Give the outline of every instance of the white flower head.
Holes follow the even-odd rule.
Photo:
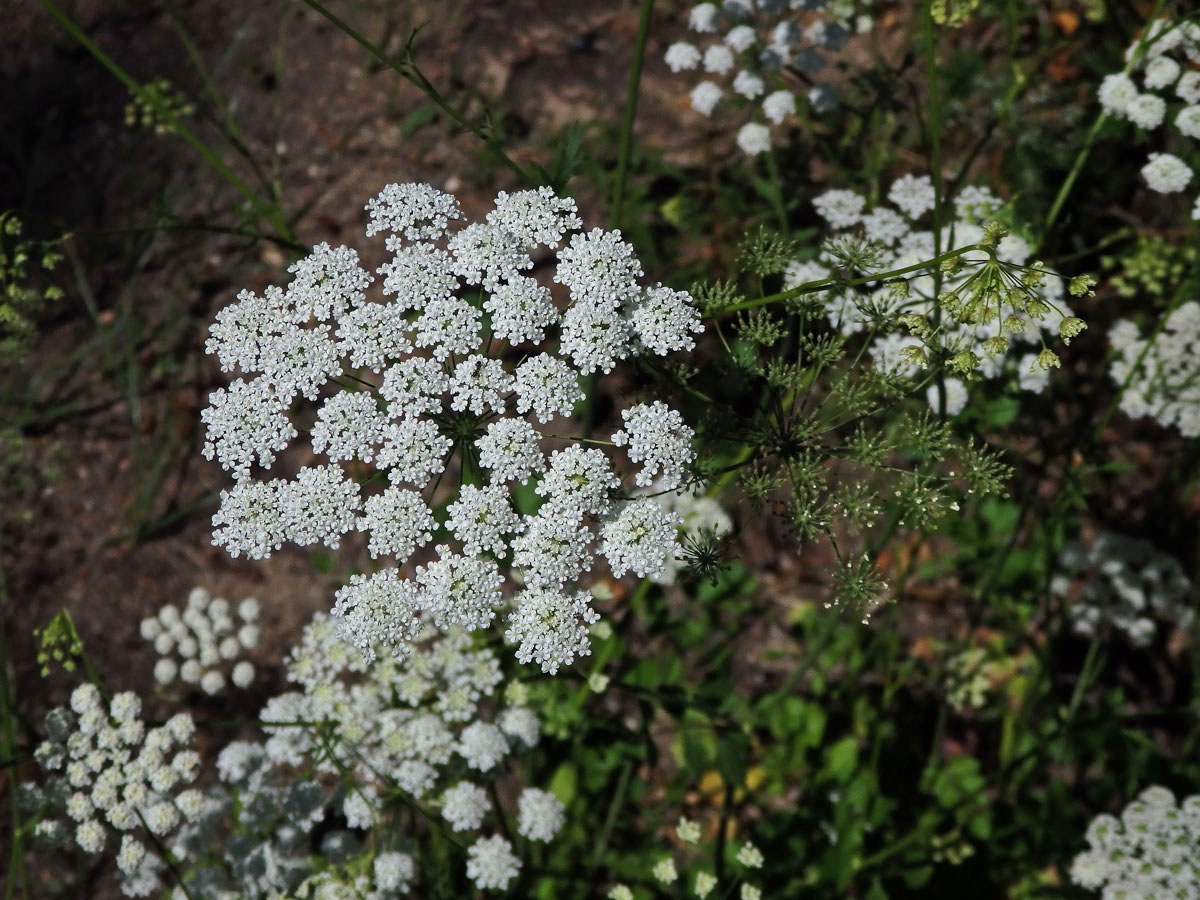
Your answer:
[[[1185,189],[1191,180],[1193,171],[1179,157],[1166,153],[1151,153],[1147,164],[1140,170],[1150,189],[1160,193],[1176,193]]]

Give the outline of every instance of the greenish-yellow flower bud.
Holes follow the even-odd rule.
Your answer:
[[[1081,333],[1087,327],[1085,322],[1079,318],[1074,316],[1064,318],[1060,324],[1059,333],[1064,342],[1069,345],[1071,339]]]

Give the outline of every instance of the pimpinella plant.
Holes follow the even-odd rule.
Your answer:
[[[887,196],[892,205],[874,204],[851,190],[831,190],[815,198],[814,205],[832,231],[817,260],[792,263],[785,272],[785,288],[798,291],[835,277],[842,281],[812,298],[823,308],[830,326],[847,336],[870,333],[867,351],[877,369],[912,377],[925,369],[946,374],[926,389],[930,406],[956,416],[966,405],[970,381],[1011,376],[1023,390],[1043,392],[1049,383],[1049,370],[1061,363],[1047,341],[1068,343],[1086,327],[1063,299],[1089,292],[1091,284],[1080,280],[1070,282],[1033,259],[1029,242],[996,223],[1005,213],[1001,200],[986,187],[964,187],[953,199],[954,219],[935,231],[927,222],[934,207],[934,189],[930,177],[903,176],[892,183]],[[846,272],[862,276],[881,273],[879,279],[846,286]],[[1020,357],[1008,355],[1011,348],[1034,345]],[[935,248],[943,253],[921,272],[922,263],[935,258]]]
[[[287,288],[270,287],[261,297],[245,291],[217,316],[207,347],[225,368],[249,374],[210,396],[204,454],[232,473],[236,484],[222,493],[212,539],[235,556],[265,557],[284,543],[337,547],[346,532],[364,531],[379,571],[355,576],[338,594],[333,611],[345,635],[369,655],[377,643],[401,651],[429,615],[438,627],[487,628],[508,598],[507,571],[519,571],[520,587],[504,632],[522,662],[536,661],[549,674],[590,650],[586,627],[598,619],[580,585],[599,551],[614,575],[659,576],[679,553],[677,516],[650,498],[630,493],[656,481],[663,492],[685,486],[693,460],[692,431],[678,412],[657,399],[628,406],[608,441],[569,433],[575,404],[588,402],[579,376],[610,371],[624,360],[691,349],[701,326],[688,294],[662,285],[641,286],[642,265],[618,231],[582,231],[575,204],[547,189],[499,194],[485,221],[454,227],[464,218],[454,197],[425,184],[395,184],[369,203],[368,237],[383,232],[392,258],[379,269],[381,300],[367,299],[372,280],[352,248],[321,245],[289,269],[295,278]],[[303,465],[292,479],[254,480],[251,467],[269,468],[302,431],[324,463]],[[535,257],[555,264],[557,291],[527,275]],[[421,560],[410,579],[400,567]],[[629,463],[614,460],[619,447]]]
[[[798,543],[830,540],[838,562],[830,574],[836,605],[866,614],[884,598],[887,586],[873,559],[898,527],[925,530],[947,513],[959,512],[964,496],[1003,492],[1012,468],[975,436],[963,437],[915,398],[948,389],[935,381],[943,369],[865,363],[888,329],[898,328],[901,313],[891,307],[896,288],[872,286],[918,281],[918,290],[930,290],[941,263],[910,249],[903,256],[886,246],[856,238],[832,247],[823,263],[793,264],[785,242],[755,236],[745,245],[739,278],[693,288],[702,309],[716,317],[715,331],[729,353],[712,370],[717,378],[698,377],[690,384],[714,412],[700,435],[712,456],[704,461],[704,470],[721,484],[735,478],[754,507],[774,514]],[[741,300],[739,283],[761,284],[775,279],[800,282],[797,286],[753,300]],[[945,257],[976,251],[978,244],[968,244]],[[862,198],[857,198],[852,219],[861,218]],[[912,315],[927,307],[914,298]],[[854,265],[837,266],[838,256]]]

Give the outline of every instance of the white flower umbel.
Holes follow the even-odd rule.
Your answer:
[[[955,221],[944,223],[939,242],[923,223],[934,207],[934,189],[929,176],[903,175],[886,192],[891,205],[869,205],[866,198],[850,190],[834,189],[814,198],[814,209],[830,225],[830,241],[871,242],[874,271],[914,266],[933,257],[936,243],[942,252],[974,246],[985,238],[985,226],[995,219],[1004,203],[985,186],[965,186],[952,198],[943,198],[943,212],[948,216],[952,205]],[[1073,314],[1063,299],[1067,287],[1064,279],[1035,265],[1028,240],[1010,233],[998,241],[994,252],[999,263],[1014,268],[1004,274],[1008,286],[1040,301],[1044,310],[1036,318],[1002,314],[992,305],[988,320],[971,324],[943,322],[938,339],[950,355],[965,351],[979,359],[978,372],[985,378],[1007,377],[1024,390],[1045,390],[1050,380],[1044,368],[1029,374],[1029,364],[984,344],[1001,335],[1013,343],[1038,343],[1044,332],[1057,338],[1062,319]],[[875,332],[867,351],[878,369],[907,378],[919,375],[923,340],[908,332],[889,332],[878,327],[876,313],[913,314],[928,321],[941,300],[934,292],[939,285],[928,274],[908,279],[906,295],[902,298],[875,284],[859,290],[833,289],[810,295],[824,306],[829,325],[847,336]],[[826,248],[816,260],[790,263],[784,274],[785,290],[836,276],[840,260]],[[974,249],[961,257],[965,264],[954,272],[943,272],[939,286],[943,297],[965,286],[988,256]],[[947,415],[956,415],[967,406],[968,384],[957,378],[944,378]],[[942,393],[932,383],[924,393],[931,407],[938,410]],[[1032,266],[1038,275],[1018,285],[1017,267]]]
[[[1189,301],[1182,304],[1168,316],[1161,330],[1153,340],[1143,339],[1136,325],[1128,320],[1118,320],[1110,331],[1109,340],[1117,354],[1110,366],[1110,378],[1119,387],[1124,387],[1119,408],[1132,418],[1151,417],[1165,427],[1176,427],[1184,437],[1200,437],[1200,303]]]
[[[229,602],[198,586],[191,591],[182,613],[172,605],[163,606],[155,616],[144,619],[140,624],[141,637],[152,644],[159,658],[154,668],[154,677],[159,684],[170,685],[178,678],[199,685],[208,695],[219,693],[225,686],[227,678],[240,688],[246,688],[254,678],[254,664],[238,657],[258,644],[260,631],[257,622],[260,606],[255,598],[245,598],[234,610]]]
[[[1069,873],[1071,883],[1090,891],[1102,891],[1103,898],[1195,897],[1200,895],[1200,795],[1190,796],[1177,805],[1174,795],[1166,788],[1155,786],[1145,790],[1123,810],[1119,818],[1106,813],[1095,816],[1085,833],[1089,848],[1074,858]]]
[[[552,793],[535,788],[526,787],[521,793],[518,804],[518,832],[527,839],[546,842],[552,840],[565,823],[564,806]]]
[[[1159,619],[1179,628],[1188,628],[1195,617],[1189,603],[1190,582],[1179,563],[1171,556],[1158,550],[1149,541],[1103,532],[1089,544],[1074,543],[1065,549],[1060,559],[1063,572],[1052,581],[1052,591],[1070,601],[1069,613],[1075,632],[1089,638],[1105,625],[1123,633],[1137,646],[1148,646],[1154,637]]]
[[[1193,140],[1200,139],[1200,114],[1190,111],[1200,100],[1200,73],[1192,70],[1200,52],[1195,24],[1168,18],[1157,18],[1134,42],[1126,52],[1126,71],[1105,76],[1098,89],[1097,97],[1105,112],[1116,118],[1125,120],[1146,131],[1153,131],[1172,123],[1186,137]],[[1192,182],[1193,168],[1182,158],[1171,153],[1151,152],[1140,172],[1150,190],[1160,193],[1176,193],[1186,190]],[[1143,87],[1137,86],[1139,76]]]
[[[455,831],[478,830],[492,805],[483,788],[469,782],[462,782],[445,791],[442,802],[442,815]]]
[[[1160,193],[1177,193],[1182,191],[1188,186],[1193,174],[1191,168],[1178,157],[1167,153],[1151,153],[1148,162],[1141,168],[1141,174],[1151,189]]]
[[[657,475],[664,489],[673,490],[681,485],[694,458],[691,442],[694,433],[683,421],[680,414],[659,401],[648,404],[638,404],[621,412],[626,427],[610,436],[615,445],[625,447],[632,462],[643,462],[643,467],[636,477],[636,484],[643,486],[649,485]]]
[[[513,854],[511,844],[501,836],[495,835],[487,838],[481,838],[468,848],[467,875],[478,888],[486,890],[503,890],[518,874],[521,864],[519,859]]]
[[[591,655],[588,626],[599,621],[599,616],[589,607],[590,593],[581,590],[569,596],[550,591],[532,590],[518,595],[515,610],[509,619],[505,639],[518,645],[516,656],[521,663],[535,662],[548,674],[556,674],[559,666],[571,664],[577,656]]]
[[[166,837],[183,823],[192,806],[190,782],[196,779],[200,756],[187,747],[195,731],[189,715],[180,713],[161,726],[148,729],[141,717],[141,699],[132,692],[116,693],[107,705],[96,686],[86,682],[71,693],[70,708],[53,709],[46,717],[47,740],[36,748],[34,757],[50,778],[45,793],[51,808],[45,822],[60,822],[60,831],[72,833],[76,842],[86,853],[99,853],[108,847],[116,848],[116,863],[123,874],[122,889],[128,896],[142,896],[164,889],[158,874],[162,863],[145,848]]]
[[[799,72],[811,85],[807,112],[820,114],[828,110],[836,94],[832,85],[822,80],[821,70],[837,58],[850,32],[870,29],[872,22],[868,16],[855,14],[853,4],[808,2],[776,3],[727,0],[721,4],[705,2],[694,6],[687,20],[696,42],[677,41],[667,48],[664,60],[673,73],[696,72],[705,80],[696,81],[690,91],[691,107],[702,116],[712,116],[728,85],[732,105],[744,111],[761,103],[763,116],[776,127],[793,120],[798,112],[796,95],[788,88],[795,84],[792,73]],[[770,126],[752,122],[738,126],[737,145],[749,156],[763,153],[771,144]]]
[[[414,577],[395,568],[353,578],[338,594],[334,611],[345,637],[366,653],[381,642],[402,650],[425,617],[440,627],[485,628],[507,595],[499,558],[521,570],[516,584],[570,593],[591,566],[598,528],[605,522],[615,573],[656,571],[675,549],[644,534],[613,530],[630,500],[610,451],[581,445],[568,418],[584,395],[581,376],[611,370],[626,359],[690,350],[703,326],[688,294],[663,285],[641,285],[642,264],[620,232],[583,228],[574,203],[546,189],[499,194],[484,222],[466,223],[455,198],[429,185],[391,185],[369,204],[368,235],[384,231],[391,259],[379,269],[379,285],[362,268],[354,249],[321,245],[291,268],[293,284],[256,295],[245,292],[218,315],[206,347],[228,371],[240,368],[250,375],[213,394],[204,453],[230,471],[238,484],[222,493],[213,540],[233,554],[264,558],[285,543],[337,547],[346,532],[364,531],[371,556],[417,564]],[[679,414],[655,399],[626,411],[629,458],[645,464],[635,483],[643,484],[660,472],[667,491],[682,483],[692,462],[691,433]],[[290,476],[254,481],[252,470],[270,468],[299,434],[292,416],[305,423],[316,460]],[[533,278],[533,254],[554,257],[553,285]],[[521,508],[511,497],[517,485],[531,483],[541,508]],[[303,410],[297,394],[314,401],[315,414]]]

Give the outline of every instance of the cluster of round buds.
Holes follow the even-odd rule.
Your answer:
[[[1031,260],[1031,246],[1018,235],[1008,234],[996,241],[994,250],[1005,285],[986,304],[989,313],[969,321],[947,314],[947,298],[970,295],[979,280],[973,278],[990,256],[983,250],[967,251],[956,270],[942,269],[939,294],[932,274],[909,279],[900,293],[891,284],[869,286],[866,295],[852,290],[820,292],[830,325],[847,336],[872,330],[873,319],[882,313],[909,326],[907,332],[882,332],[867,348],[877,368],[904,376],[917,376],[926,357],[921,326],[932,321],[935,308],[940,305],[944,314],[936,335],[943,349],[956,359],[969,360],[969,378],[1015,376],[1021,389],[1041,393],[1050,382],[1044,355],[1031,348],[1017,359],[1004,353],[1012,343],[1045,344],[1044,334],[1064,334],[1068,323],[1079,323],[1063,299],[1068,290],[1064,279]],[[938,243],[931,228],[923,226],[934,207],[934,189],[930,177],[906,175],[894,181],[887,195],[890,204],[870,204],[866,197],[849,190],[831,190],[813,199],[815,210],[827,222],[834,239],[862,240],[870,248],[873,272],[904,268],[935,257],[935,245],[943,252],[980,244],[988,239],[987,224],[1004,203],[987,188],[973,186],[962,189],[953,200],[954,221],[943,226]],[[834,277],[842,264],[828,242],[817,260],[790,264],[785,273],[784,286],[789,289]],[[945,413],[955,415],[965,407],[968,396],[966,378],[945,377]],[[926,393],[930,406],[936,410],[942,402],[936,383]]]
[[[200,757],[190,746],[195,727],[189,715],[178,714],[159,727],[147,729],[142,719],[140,698],[132,692],[117,693],[106,706],[98,689],[88,682],[74,690],[68,708],[56,708],[45,717],[48,739],[35,750],[35,759],[51,775],[48,793],[65,816],[65,820],[43,819],[38,826],[39,835],[50,838],[73,836],[76,844],[89,853],[102,852],[112,832],[121,836],[116,862],[124,877],[123,890],[131,896],[142,896],[160,888],[158,873],[164,865],[138,835],[144,827],[159,840],[199,814],[203,801],[203,794],[191,787],[199,769]]]
[[[154,669],[154,677],[159,684],[168,685],[178,679],[188,684],[198,685],[206,694],[215,695],[225,688],[227,679],[240,688],[248,688],[256,673],[251,662],[237,657],[258,644],[260,631],[257,622],[260,606],[255,598],[246,598],[236,607],[236,618],[229,602],[197,586],[190,593],[183,611],[168,603],[155,616],[144,619],[139,626],[142,637],[152,644],[159,658]]]
[[[306,628],[286,667],[288,678],[301,689],[272,698],[260,715],[268,738],[262,745],[237,742],[224,749],[217,766],[223,780],[250,792],[279,794],[287,789],[275,773],[299,767],[324,779],[345,779],[347,766],[357,788],[343,792],[340,813],[352,829],[369,829],[383,820],[384,794],[399,789],[436,811],[454,832],[478,835],[468,849],[467,874],[481,889],[505,889],[521,866],[507,837],[486,833],[489,820],[499,814],[485,785],[514,753],[537,746],[540,736],[539,717],[525,705],[521,683],[510,684],[498,709],[495,699],[502,678],[497,657],[461,632],[442,633],[425,629],[405,656],[383,655],[369,665],[338,638],[331,619],[320,613]],[[551,792],[525,786],[516,799],[517,832],[530,841],[550,841],[564,825],[565,807]],[[321,740],[308,730],[272,722],[327,722]],[[318,799],[305,823],[318,821],[328,793],[313,792]],[[325,750],[335,745],[340,763]]]
[[[688,21],[703,47],[686,40],[670,45],[664,59],[672,72],[697,71],[704,77],[691,91],[691,107],[699,113],[710,117],[728,94],[718,81],[727,82],[734,104],[753,109],[753,120],[744,124],[737,134],[737,144],[749,156],[767,151],[771,144],[770,125],[778,126],[795,119],[799,105],[805,102],[813,113],[825,112],[837,105],[837,94],[833,84],[820,81],[820,73],[844,44],[852,31],[868,31],[873,23],[868,16],[855,16],[855,4],[833,0],[793,0],[784,3],[767,0],[726,0],[722,3],[703,2],[692,8]],[[795,91],[805,88],[799,97]]]
[[[367,298],[373,277],[360,268],[354,249],[321,245],[292,267],[293,283],[257,296],[246,292],[217,316],[207,348],[227,368],[255,375],[211,394],[206,449],[236,478],[214,518],[214,541],[235,556],[265,557],[284,543],[337,545],[349,531],[367,532],[370,555],[392,561],[372,574],[355,577],[338,593],[333,611],[346,638],[370,656],[378,643],[400,652],[427,618],[440,628],[480,629],[495,620],[509,567],[518,570],[522,587],[506,625],[519,657],[552,672],[588,651],[587,626],[597,619],[577,584],[591,570],[598,551],[616,575],[655,576],[680,552],[672,515],[630,497],[629,481],[641,485],[658,474],[666,491],[681,488],[693,461],[692,430],[660,401],[628,407],[619,445],[629,447],[625,464],[611,458],[601,442],[568,437],[573,406],[585,399],[579,376],[612,369],[620,360],[692,349],[702,326],[688,293],[641,282],[642,266],[619,232],[581,229],[574,202],[545,189],[500,195],[485,221],[452,227],[463,218],[455,198],[426,184],[391,185],[370,203],[368,234],[390,231],[379,300]],[[297,394],[319,402],[309,434],[312,450],[329,461],[301,468],[295,479],[253,480],[252,466],[269,466],[299,433],[290,416]],[[556,261],[552,287],[529,276],[535,256]],[[432,514],[454,483],[444,523]],[[516,485],[531,483],[533,500],[515,501]],[[418,553],[424,557],[411,578],[401,571]]]
[[[1179,803],[1168,788],[1154,786],[1145,790],[1123,810],[1119,818],[1109,814],[1101,814],[1093,819],[1086,832],[1088,849],[1074,859],[1069,874],[1073,883],[1088,890],[1103,890],[1103,898],[1189,898],[1200,896],[1200,795],[1189,796]]]
[[[1183,136],[1190,152],[1192,141],[1200,140],[1200,70],[1200,23],[1161,18],[1155,20],[1127,52],[1127,70],[1105,76],[1098,90],[1098,99],[1105,112],[1114,117],[1128,121],[1144,131],[1155,131],[1169,122],[1174,126],[1172,133]],[[1169,194],[1184,191],[1192,181],[1193,168],[1176,153],[1151,152],[1140,173],[1152,191]],[[1200,219],[1200,200],[1198,196],[1192,217]]]

